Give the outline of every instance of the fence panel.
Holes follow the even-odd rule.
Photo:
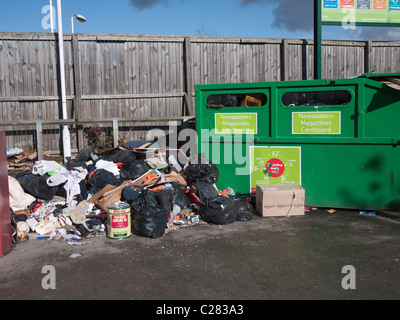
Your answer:
[[[194,85],[199,84],[271,81],[313,79],[313,40],[242,38],[123,35],[89,34],[65,34],[64,39],[67,103],[68,117],[79,122],[70,125],[73,148],[78,150],[85,145],[84,128],[91,126],[111,126],[100,121],[106,119],[174,118],[194,115]],[[0,33],[0,126],[7,131],[7,147],[36,147],[35,124],[37,120],[47,121],[60,119],[62,115],[60,101],[58,50],[57,34],[45,33]],[[323,41],[323,78],[341,78],[357,76],[365,72],[374,70],[378,73],[400,72],[400,42],[385,42]],[[43,127],[43,149],[48,152],[60,152],[60,124],[52,123]],[[139,123],[127,122],[120,128],[121,134],[133,139],[144,138],[146,130],[166,125],[161,122]],[[93,120],[83,126],[79,121],[88,119]]]

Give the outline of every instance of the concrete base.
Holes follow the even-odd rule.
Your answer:
[[[205,224],[178,229],[170,232],[157,240],[136,236],[121,240],[112,240],[104,236],[85,239],[86,244],[70,246],[64,240],[43,240],[33,239],[14,245],[12,250],[0,259],[0,299],[27,299],[42,300],[49,299],[98,300],[102,299],[113,300],[119,299],[128,300],[232,300],[329,299],[400,299],[400,221],[379,216],[360,216],[358,211],[338,211],[328,214],[325,209],[307,212],[305,216],[282,218],[262,218],[255,215],[252,221],[238,222],[224,226]],[[56,289],[43,290],[42,281],[46,275],[42,268],[48,265],[54,266],[56,274]],[[342,272],[343,266],[353,266],[355,271],[355,289],[344,290],[341,280],[349,274]],[[79,257],[72,259],[68,257],[73,253],[81,253]]]

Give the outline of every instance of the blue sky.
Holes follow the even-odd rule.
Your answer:
[[[313,39],[312,24],[312,0],[158,0],[116,0],[112,1],[102,0],[62,0],[63,20],[64,32],[71,32],[70,13],[83,14],[87,19],[87,23],[81,23],[75,20],[75,33],[157,34],[162,35],[208,35],[212,36]],[[15,1],[3,0],[0,5],[0,32],[51,32],[42,27],[42,22],[47,13],[42,13],[42,8],[49,4],[49,0],[21,0]],[[323,39],[352,40],[400,40],[400,28],[375,28],[359,27],[355,30],[344,30],[340,27],[323,26]],[[56,6],[58,0],[53,0],[53,5]]]

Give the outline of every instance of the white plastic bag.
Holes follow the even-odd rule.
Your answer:
[[[21,154],[25,151],[23,149],[16,147],[14,148],[8,148],[6,152],[7,152],[7,157],[10,157]]]
[[[25,209],[36,200],[36,198],[29,194],[24,192],[24,191],[20,184],[14,177],[8,176],[9,189],[9,193],[10,207],[15,211],[21,210]]]
[[[104,169],[112,173],[113,173],[114,176],[118,176],[120,173],[120,171],[115,163],[108,161],[104,160],[100,160],[96,162],[96,168],[99,169]]]
[[[54,161],[41,160],[35,162],[35,166],[33,167],[32,172],[34,174],[43,175],[47,173],[51,176],[59,173],[66,170],[63,166],[58,163]]]

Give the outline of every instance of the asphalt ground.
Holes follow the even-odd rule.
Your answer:
[[[36,237],[15,244],[6,255],[0,258],[0,300],[129,300],[152,301],[156,303],[150,313],[156,313],[156,306],[164,307],[170,301],[254,301],[277,300],[396,300],[400,298],[400,222],[397,215],[360,216],[358,211],[339,210],[329,214],[326,209],[319,209],[297,217],[262,218],[256,215],[252,220],[221,226],[210,224],[202,224],[176,229],[157,239],[152,239],[133,235],[128,239],[116,240],[101,236],[83,239],[83,245],[70,245],[64,240],[40,240]],[[71,258],[73,253],[78,253],[79,257]]]

